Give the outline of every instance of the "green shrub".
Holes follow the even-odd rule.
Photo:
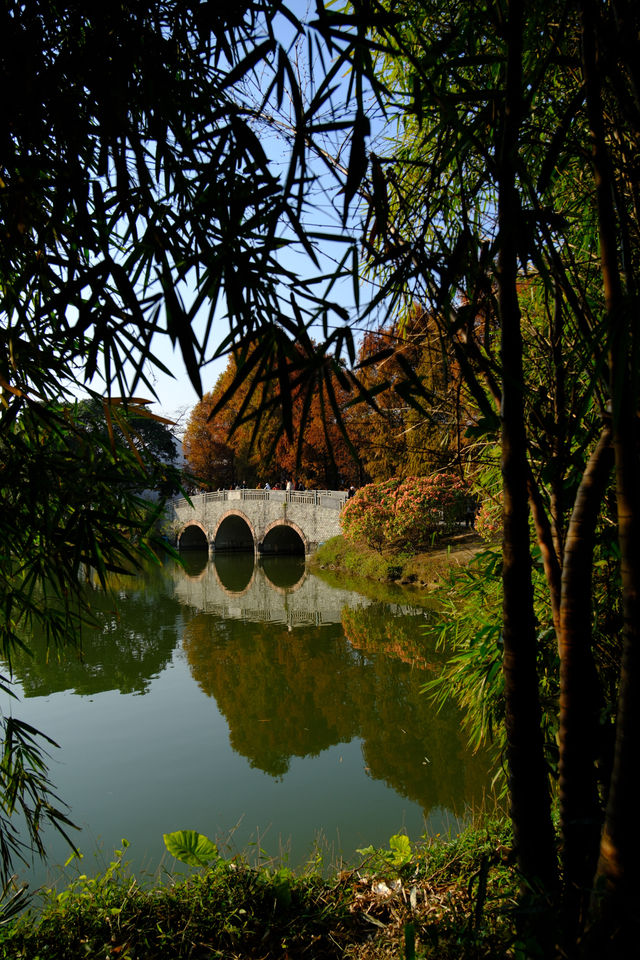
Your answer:
[[[384,547],[413,548],[429,545],[435,536],[449,533],[464,520],[469,500],[467,488],[460,478],[452,474],[439,473],[426,477],[410,477],[403,480],[394,479],[362,487],[344,506],[341,517],[343,533],[349,541],[363,543],[377,550]]]

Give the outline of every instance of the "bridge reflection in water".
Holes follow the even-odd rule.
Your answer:
[[[265,817],[289,831],[300,818],[309,817],[333,835],[354,837],[379,837],[387,804],[414,837],[426,828],[435,833],[454,823],[470,803],[479,803],[488,783],[486,758],[472,757],[465,749],[459,714],[450,708],[439,710],[421,693],[424,682],[440,672],[446,653],[436,652],[434,640],[424,634],[433,617],[429,610],[412,605],[399,593],[381,602],[326,583],[293,558],[271,558],[251,563],[238,555],[202,562],[186,577],[176,570],[175,595],[186,606],[182,646],[194,680],[226,719],[230,746],[255,769],[281,784],[281,792],[275,794],[264,780],[254,785],[260,821]],[[215,790],[217,799],[228,787],[226,783]]]
[[[227,618],[264,622],[285,623],[289,625],[303,624],[340,623],[344,606],[366,606],[370,601],[359,593],[329,585],[319,578],[307,575],[304,558],[295,556],[275,556],[256,559],[252,553],[218,554],[210,559],[205,551],[191,552],[184,556],[185,572],[175,568],[175,595],[182,602],[200,611]]]
[[[450,705],[440,710],[422,692],[423,683],[440,673],[448,652],[439,648],[428,626],[437,614],[411,606],[398,588],[373,601],[349,590],[331,586],[305,569],[300,558],[266,557],[255,564],[253,553],[207,558],[206,552],[184,554],[186,569],[172,563],[151,566],[143,577],[112,579],[118,608],[116,617],[112,596],[95,591],[91,606],[102,628],[86,634],[82,659],[75,650],[61,651],[61,660],[47,655],[46,637],[41,637],[33,658],[19,650],[12,665],[24,693],[21,719],[49,732],[64,746],[54,779],[58,793],[71,805],[73,821],[92,826],[78,841],[88,854],[94,837],[101,837],[107,856],[124,835],[131,839],[133,866],[147,876],[163,852],[162,832],[191,825],[218,841],[226,851],[288,850],[290,866],[303,867],[315,837],[324,837],[330,847],[326,863],[335,863],[334,854],[359,863],[355,850],[369,844],[388,846],[389,836],[404,829],[413,838],[454,829],[472,807],[479,806],[491,780],[487,758],[467,751],[459,713]],[[55,839],[52,862],[64,862],[69,850]],[[30,874],[32,888],[53,881],[43,871]]]

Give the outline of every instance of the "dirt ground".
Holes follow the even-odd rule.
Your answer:
[[[403,576],[398,582],[402,584],[410,584],[421,587],[433,587],[442,577],[448,573],[452,566],[465,566],[479,552],[488,545],[473,531],[468,531],[451,537],[445,543],[435,546],[427,552],[421,553],[406,561],[403,567]]]

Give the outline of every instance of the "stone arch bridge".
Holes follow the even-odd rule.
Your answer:
[[[310,554],[323,542],[340,533],[339,515],[348,495],[343,491],[296,491],[253,489],[240,489],[209,492],[171,501],[167,508],[168,527],[176,545],[181,549],[196,548],[208,548],[209,552],[240,550],[253,550],[255,554],[299,553]]]

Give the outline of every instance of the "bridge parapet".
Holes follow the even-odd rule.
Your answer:
[[[192,502],[196,500],[205,504],[239,500],[246,501],[270,501],[282,503],[286,502],[316,506],[320,506],[340,511],[348,498],[347,491],[315,490],[306,491],[268,490],[263,488],[253,489],[242,489],[210,491],[195,495],[191,498]],[[189,502],[185,497],[171,500],[168,504],[176,509],[189,506]]]

